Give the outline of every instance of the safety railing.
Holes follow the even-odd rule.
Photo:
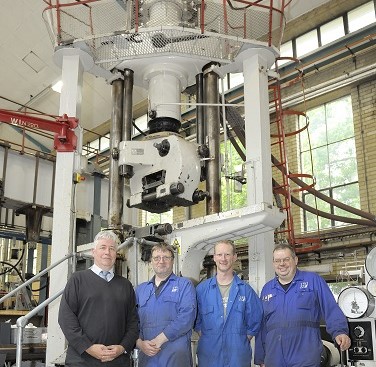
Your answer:
[[[0,304],[1,304],[7,299],[11,297],[21,290],[22,289],[26,287],[30,284],[35,281],[55,267],[61,263],[73,257],[76,257],[76,253],[72,253],[72,254],[65,255],[62,259],[49,266],[40,272],[30,279],[14,289],[14,290],[8,293],[0,299]],[[73,261],[73,264],[75,264],[75,261]]]
[[[28,313],[25,315],[18,318],[16,323],[17,327],[16,352],[16,367],[21,367],[22,359],[22,353],[23,337],[24,329],[28,321],[34,316],[38,314],[40,310],[44,309],[47,305],[58,297],[62,294],[63,290],[61,290],[54,295],[48,298]],[[12,291],[0,298],[0,304],[6,300],[11,297],[24,288],[60,264],[72,258],[73,258],[72,267],[75,271],[76,260],[77,254],[75,253],[65,255],[61,260],[60,260],[52,264],[16,288]]]
[[[16,353],[16,367],[21,367],[22,363],[22,351],[23,339],[24,329],[28,322],[33,316],[37,315],[39,311],[43,309],[50,303],[60,296],[63,293],[64,289],[63,289],[58,292],[44,301],[28,313],[25,315],[18,318],[16,323],[17,327]]]
[[[63,294],[64,288],[63,288],[37,306],[32,310],[25,315],[17,319],[16,324],[17,328],[16,349],[16,367],[21,367],[22,361],[22,352],[24,329],[30,319],[36,315],[53,301]],[[89,254],[81,254],[73,253],[65,256],[60,260],[49,266],[30,279],[7,294],[0,299],[0,304],[15,294],[22,289],[26,287],[33,282],[60,264],[73,257],[72,266],[73,273],[75,270],[77,257],[88,258],[93,257]],[[122,243],[118,247],[118,251],[134,243],[137,239],[133,237],[129,237]]]
[[[55,46],[83,47],[92,54],[95,64],[106,70],[111,70],[122,61],[143,57],[152,57],[163,55],[176,55],[201,58],[216,61],[232,62],[243,48],[255,45],[279,49],[285,24],[284,10],[287,5],[284,0],[279,1],[271,0],[229,0],[221,2],[217,0],[193,0],[189,2],[180,0],[134,0],[123,2],[112,0],[103,1],[93,0],[82,0],[78,2],[67,2],[44,0],[48,6],[43,12],[43,17],[52,40]]]

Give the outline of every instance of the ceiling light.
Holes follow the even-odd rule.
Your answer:
[[[51,89],[55,91],[56,92],[61,93],[63,85],[63,81],[61,80],[60,80],[57,82],[53,85],[52,85]]]

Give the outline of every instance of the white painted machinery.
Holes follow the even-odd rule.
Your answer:
[[[286,216],[273,204],[268,83],[269,71],[278,53],[284,27],[284,1],[278,2],[271,0],[252,1],[236,0],[223,2],[218,0],[189,1],[183,0],[88,0],[76,3],[58,2],[49,6],[44,13],[44,18],[56,42],[55,60],[63,69],[63,83],[72,89],[74,80],[79,84],[83,70],[105,78],[112,84],[113,100],[110,152],[109,227],[119,229],[135,225],[131,211],[133,207],[161,213],[175,206],[188,206],[206,198],[206,216],[174,224],[173,233],[165,237],[180,249],[176,272],[197,278],[203,258],[212,248],[215,241],[221,239],[251,238],[249,250],[255,265],[249,272],[249,280],[256,288],[273,274],[264,262],[270,259],[274,240],[273,231]],[[226,73],[244,73],[244,110],[246,150],[247,192],[248,206],[237,210],[221,212],[220,199],[220,120],[219,79]],[[180,134],[181,121],[182,91],[194,84],[200,89],[201,99],[196,100],[196,142],[188,141]],[[148,130],[145,137],[135,140],[132,136],[132,85],[144,87],[148,92]],[[49,327],[54,338],[49,338],[47,348],[47,366],[63,352],[64,339],[56,323],[57,305],[49,305]],[[144,278],[142,255],[136,241],[128,253],[130,279],[135,285]],[[54,226],[52,262],[60,259],[64,248],[70,241]],[[61,109],[75,110],[78,103],[62,88]],[[60,290],[68,269],[64,269],[63,275],[51,273],[51,291]],[[69,156],[63,156],[57,168],[70,171],[75,161]],[[71,202],[72,191],[68,190],[55,204],[54,209],[59,211],[59,204]],[[62,206],[63,225],[69,221],[72,212]],[[200,191],[199,183],[206,179],[206,191]],[[130,193],[125,191],[124,178],[129,180]],[[122,211],[124,201],[131,209]],[[66,173],[59,183],[66,188],[64,177]],[[224,128],[226,114],[222,111]]]
[[[120,150],[119,165],[127,165],[132,167],[133,174],[129,181],[130,185],[130,195],[127,205],[152,212],[164,212],[175,206],[189,206],[202,200],[207,197],[207,193],[198,188],[201,176],[201,160],[204,156],[201,152],[200,147],[196,144],[188,142],[180,135],[170,132],[160,132],[149,135],[144,141],[122,141],[119,146]]]

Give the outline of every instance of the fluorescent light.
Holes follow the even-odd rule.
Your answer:
[[[53,85],[52,85],[51,89],[55,91],[56,92],[61,93],[61,91],[63,86],[63,82],[64,81],[60,80],[57,82]]]

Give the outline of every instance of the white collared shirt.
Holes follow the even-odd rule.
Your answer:
[[[93,272],[99,276],[100,276],[99,273],[104,270],[100,268],[95,264],[93,264],[90,268]],[[109,274],[107,276],[107,281],[109,282],[114,276],[114,270],[113,268],[109,270]]]

